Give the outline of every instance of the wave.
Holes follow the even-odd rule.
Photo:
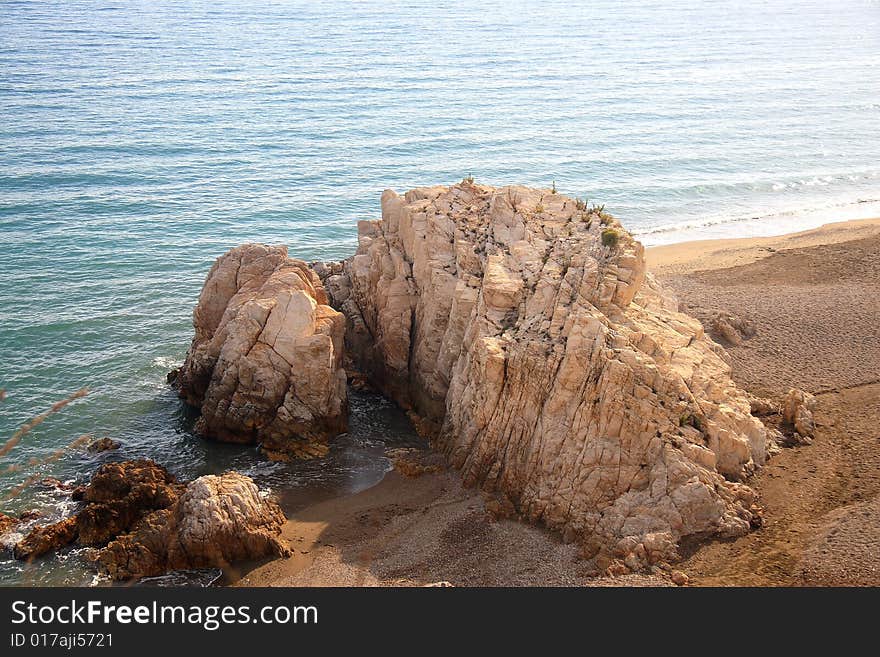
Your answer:
[[[183,361],[178,358],[170,356],[160,356],[152,359],[152,365],[155,367],[160,368],[167,372],[179,367],[183,366]]]
[[[754,235],[738,233],[737,237],[768,235],[768,230],[776,232],[785,232],[798,229],[805,230],[816,227],[821,224],[876,216],[880,209],[869,211],[866,206],[880,205],[880,197],[836,202],[816,206],[792,208],[756,214],[730,214],[665,224],[634,230],[632,234],[647,243],[656,242],[652,237],[680,233],[691,233],[719,227],[739,228],[746,224],[754,224]],[[673,240],[661,240],[667,242]]]

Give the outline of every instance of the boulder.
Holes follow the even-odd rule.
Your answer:
[[[70,484],[65,483],[54,477],[45,477],[40,479],[38,483],[41,487],[54,489],[65,492],[70,492],[75,488]]]
[[[285,518],[277,504],[263,498],[254,482],[248,477],[232,472],[219,475],[205,475],[191,482],[173,507],[147,515],[132,532],[119,537],[95,555],[94,560],[101,571],[118,580],[157,575],[173,570],[195,568],[226,567],[239,560],[262,558],[268,556],[289,556],[290,550],[278,537]]]
[[[643,248],[609,214],[552,191],[515,187],[494,188],[465,181],[455,186],[414,189],[401,196],[390,190],[382,195],[382,220],[358,222],[358,253],[339,266],[320,269],[334,306],[346,315],[348,353],[373,386],[409,410],[467,482],[508,499],[520,516],[556,529],[567,539],[581,541],[588,555],[604,554],[603,563],[634,569],[672,557],[679,538],[696,535],[736,536],[749,530],[754,516],[755,493],[739,481],[765,462],[766,430],[750,413],[749,399],[732,381],[722,348],[705,335],[700,322],[677,311],[679,302],[646,272]],[[601,236],[610,229],[618,236],[613,245]]]
[[[0,514],[0,536],[11,530],[15,528],[20,522],[18,518],[1,513]]]
[[[31,560],[72,543],[77,536],[76,516],[58,522],[47,525],[38,526],[31,530],[26,537],[14,545],[13,554],[16,559],[23,560]]]
[[[345,317],[329,306],[321,281],[306,263],[288,257],[286,247],[245,244],[221,256],[210,270],[193,315],[195,336],[182,368],[171,379],[178,388],[181,398],[202,411],[196,429],[205,436],[222,441],[261,444],[267,451],[306,456],[326,452],[305,444],[323,444],[347,429],[346,375],[343,366]]]
[[[386,450],[385,454],[390,460],[395,470],[406,477],[413,478],[442,471],[445,466],[443,456],[435,452],[416,448],[394,448]]]
[[[83,546],[102,545],[119,534],[129,530],[147,514],[157,509],[163,509],[173,504],[183,488],[165,469],[149,460],[136,460],[102,465],[94,475],[89,485],[83,488],[77,498],[86,502],[85,507],[77,514],[56,523],[34,527],[31,532],[14,546],[14,556],[19,559],[29,559],[37,557],[76,541]]]
[[[179,483],[164,469],[148,459],[103,465],[81,493],[85,506],[80,512],[59,522],[38,526],[14,546],[14,556],[19,559],[32,559],[74,542],[96,548],[91,557],[99,570],[115,579],[127,579],[161,574],[172,570],[207,567],[227,567],[238,560],[289,555],[289,550],[278,536],[285,518],[278,505],[264,497],[250,478],[234,472],[203,476],[185,485]]]
[[[108,437],[104,437],[95,440],[88,445],[86,449],[91,453],[96,453],[105,451],[118,449],[121,445],[121,443]]]
[[[714,335],[733,346],[740,346],[744,339],[752,337],[756,334],[754,323],[749,320],[724,312],[716,314],[711,321],[710,327]]]
[[[805,442],[809,442],[814,435],[816,427],[813,414],[816,408],[816,400],[814,396],[802,390],[796,389],[790,389],[783,402],[783,422],[797,433]]]
[[[757,397],[750,397],[750,412],[757,417],[765,417],[778,414],[780,410],[779,404],[769,399]]]
[[[114,537],[130,529],[147,514],[155,510],[167,508],[176,502],[184,487],[166,470],[151,460],[143,459],[102,465],[82,494],[82,500],[87,503],[84,509],[77,514],[77,539],[80,544],[90,546],[102,545]]]

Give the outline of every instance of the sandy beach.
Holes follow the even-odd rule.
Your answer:
[[[463,488],[456,473],[446,470],[410,477],[392,470],[380,484],[360,493],[315,504],[290,517],[282,532],[295,555],[244,569],[233,578],[242,586],[369,585],[421,585],[444,582],[457,586],[490,585],[666,585],[683,571],[690,585],[880,585],[880,450],[880,328],[880,219],[831,224],[812,230],[778,237],[691,242],[648,249],[648,264],[654,275],[678,294],[682,310],[700,319],[708,327],[719,312],[752,322],[754,334],[734,344],[714,335],[728,350],[734,380],[753,395],[778,400],[793,386],[818,396],[818,429],[812,445],[783,449],[748,483],[758,491],[765,518],[761,528],[735,540],[683,547],[683,561],[650,574],[610,578],[591,578],[575,548],[543,529],[512,520],[494,520],[480,491]]]

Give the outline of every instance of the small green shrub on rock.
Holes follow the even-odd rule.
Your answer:
[[[613,248],[617,246],[620,240],[620,235],[615,229],[611,228],[607,228],[602,231],[601,235],[601,239],[603,246]]]

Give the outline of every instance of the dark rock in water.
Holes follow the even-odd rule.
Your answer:
[[[87,452],[94,453],[118,449],[121,445],[121,443],[108,437],[104,437],[91,442],[87,448]]]
[[[175,368],[166,374],[166,382],[174,388],[176,389],[179,384],[180,368]]]
[[[40,511],[32,510],[28,510],[20,513],[17,517],[9,515],[0,512],[0,537],[19,528],[20,525],[36,519],[43,515]],[[0,543],[4,548],[13,547],[12,541],[15,537],[9,537],[9,539],[5,540]]]
[[[290,556],[290,550],[278,536],[286,518],[277,504],[262,498],[257,487],[249,477],[232,472],[221,475],[207,475],[191,481],[175,506],[148,515],[131,533],[121,536],[95,555],[93,561],[101,571],[118,580],[160,575],[169,571],[198,568],[226,567],[236,561],[274,556]]]
[[[101,545],[134,526],[147,513],[168,507],[175,502],[183,487],[162,467],[149,460],[137,460],[103,465],[96,473],[88,486],[74,490],[74,499],[86,501],[87,505],[81,512],[57,523],[35,527],[14,549],[15,558],[27,559],[39,556],[77,540],[80,545]]]
[[[1,513],[0,514],[0,535],[1,535],[14,528],[20,521],[20,519]]]
[[[23,560],[29,560],[65,546],[74,541],[77,535],[77,519],[75,515],[60,522],[36,527],[23,539],[14,546],[13,553],[16,559]]]
[[[169,507],[176,501],[183,488],[164,468],[149,460],[137,460],[103,465],[97,472],[83,493],[82,499],[89,503],[78,515],[79,543],[83,545],[101,545],[121,533],[130,529],[149,512]]]
[[[37,510],[29,510],[23,512],[19,514],[18,519],[21,522],[26,522],[40,518],[44,515],[41,511]]]
[[[106,546],[92,552],[90,558],[98,569],[117,580],[159,575],[174,570],[227,567],[236,560],[261,558],[269,555],[288,556],[289,550],[278,536],[285,518],[277,504],[262,497],[251,478],[234,472],[200,477],[186,485],[179,483],[164,468],[149,460],[135,460],[102,465],[87,486],[78,488],[73,497],[86,503],[78,514],[59,522],[34,528],[12,551],[17,559],[32,559],[74,542],[84,546]],[[16,524],[19,520],[0,515],[0,526]]]
[[[65,491],[69,491],[73,490],[73,486],[66,484],[62,482],[58,479],[53,477],[47,477],[40,480],[39,484],[44,487],[49,488],[54,488],[58,490]]]

